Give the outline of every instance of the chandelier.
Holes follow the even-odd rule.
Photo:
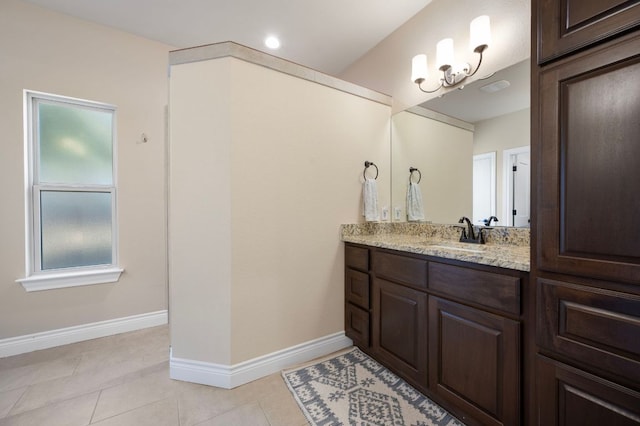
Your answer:
[[[478,64],[472,69],[470,63],[454,64],[454,58],[453,39],[446,38],[438,42],[436,46],[436,66],[442,74],[440,78],[439,84],[434,90],[427,90],[422,87],[422,83],[426,80],[428,74],[427,69],[427,56],[423,54],[416,55],[412,61],[412,81],[417,84],[419,89],[426,93],[433,93],[443,88],[456,87],[468,77],[473,76],[479,69],[481,65],[483,57],[483,53],[488,47],[491,42],[490,23],[489,16],[484,15],[478,17],[471,21],[470,26],[470,34],[469,45],[471,50],[479,55]]]

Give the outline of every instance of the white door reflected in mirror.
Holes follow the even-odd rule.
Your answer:
[[[529,146],[503,151],[504,165],[504,189],[504,212],[503,216],[509,221],[505,224],[520,227],[530,227],[530,151]]]
[[[482,225],[486,219],[496,215],[496,152],[489,152],[489,153],[474,155],[473,160],[473,223],[477,225]]]

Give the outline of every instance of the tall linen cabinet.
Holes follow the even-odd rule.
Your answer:
[[[537,310],[535,369],[536,401],[529,414],[538,425],[640,425],[640,199],[638,192],[640,179],[640,1],[533,0],[532,72],[532,170],[534,218],[532,225],[532,282],[536,285]]]
[[[339,224],[361,221],[361,178],[365,160],[374,161],[380,169],[378,184],[380,205],[388,205],[390,197],[390,101],[389,97],[231,42],[171,52],[169,131],[169,296],[171,335],[171,374],[173,378],[230,388],[300,362],[335,351],[352,343],[343,335],[343,246],[339,239]]]

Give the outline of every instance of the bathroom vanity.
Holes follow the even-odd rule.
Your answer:
[[[525,376],[528,372],[524,371],[525,337],[532,318],[526,303],[530,289],[528,277],[529,260],[528,239],[524,238],[522,243],[476,245],[457,243],[454,236],[461,231],[449,226],[449,235],[429,235],[429,225],[423,225],[427,232],[409,233],[387,232],[355,235],[343,232],[342,238],[345,243],[345,328],[347,336],[360,348],[469,425],[518,425],[522,423]]]

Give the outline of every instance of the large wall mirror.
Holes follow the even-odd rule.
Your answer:
[[[416,183],[421,195],[425,221],[436,223],[456,223],[461,216],[472,218],[474,224],[480,225],[491,216],[498,216],[497,226],[529,226],[529,206],[530,74],[530,61],[525,60],[482,79],[474,81],[461,89],[451,91],[442,96],[396,114],[392,118],[392,221],[407,221],[407,194],[410,182]],[[410,174],[410,167],[418,170]]]

